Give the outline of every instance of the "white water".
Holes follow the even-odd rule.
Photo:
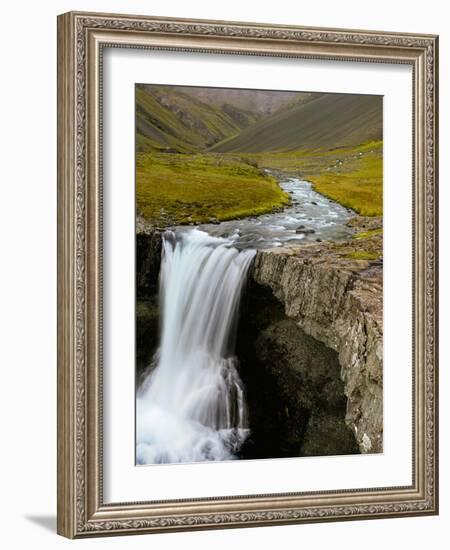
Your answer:
[[[167,232],[163,239],[163,254],[160,278],[160,305],[162,313],[161,342],[149,372],[137,392],[137,464],[190,462],[233,459],[248,435],[247,414],[243,386],[237,371],[237,360],[233,354],[235,326],[242,289],[255,250],[239,251],[232,246],[232,241],[211,236],[197,229],[177,233]]]
[[[339,240],[349,238],[353,232],[351,228],[346,225],[349,219],[356,215],[354,212],[318,193],[314,190],[311,183],[295,177],[288,177],[279,181],[280,187],[291,196],[292,204],[281,212],[264,214],[259,216],[227,221],[216,224],[201,224],[200,229],[211,235],[225,237],[233,240],[235,246],[240,249],[247,248],[263,249],[294,244],[302,244],[318,240]],[[299,226],[309,231],[308,233],[297,232]],[[182,231],[186,228],[179,227],[177,231]]]

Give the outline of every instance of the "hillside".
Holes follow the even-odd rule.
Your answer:
[[[227,88],[203,87],[183,87],[177,88],[185,94],[190,96],[206,104],[219,107],[225,104],[231,104],[237,108],[254,114],[259,116],[272,114],[291,102],[292,101],[298,101],[300,97],[307,96],[311,94],[300,92],[280,91]]]
[[[180,87],[166,86],[136,85],[136,151],[141,152],[197,152],[203,150],[220,141],[239,132],[256,121],[258,116],[255,112],[251,112],[228,102],[206,103],[195,97],[195,93]]]
[[[237,135],[224,140],[211,148],[211,151],[226,153],[232,152],[261,153],[271,151],[284,151],[307,150],[357,145],[369,141],[382,139],[382,96],[338,94],[318,94],[306,101],[294,102],[286,107],[244,129]]]

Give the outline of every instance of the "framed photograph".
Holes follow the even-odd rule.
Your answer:
[[[437,36],[72,12],[58,17],[58,533],[69,538],[436,514],[438,510],[437,328]]]

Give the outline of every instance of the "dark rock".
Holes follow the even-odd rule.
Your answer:
[[[305,432],[303,436],[302,452],[302,456],[320,456],[333,455],[352,454],[358,452],[354,435],[350,429],[334,415],[323,413],[313,413],[310,418]]]
[[[136,342],[136,381],[139,385],[140,378],[149,366],[158,344],[159,317],[158,296],[157,298],[162,247],[162,235],[163,231],[152,228],[140,219],[138,232],[136,236],[136,330],[135,334]]]
[[[136,291],[138,296],[148,297],[157,291],[159,272],[160,267],[162,243],[161,239],[162,233],[156,230],[152,232],[140,233],[136,234]]]
[[[251,436],[241,451],[241,458],[270,458],[300,456],[350,454],[359,452],[354,436],[345,422],[346,400],[343,383],[340,377],[340,368],[337,353],[303,332],[293,320],[286,317],[282,306],[271,294],[270,290],[250,282],[242,304],[236,351],[241,362],[240,373],[246,388],[249,411]],[[336,435],[330,444],[330,435],[324,430],[315,434],[309,423],[316,418],[326,418],[336,431]]]
[[[346,259],[343,245],[336,246],[327,242],[303,246],[257,251],[251,275],[257,283],[271,288],[274,296],[283,304],[286,315],[308,334],[336,351],[339,355],[339,361],[347,398],[346,413],[346,423],[356,436],[361,452],[383,452],[383,348],[382,267],[365,260],[352,260],[351,253],[358,250],[357,246],[368,246],[365,241],[347,243],[350,256]],[[380,235],[372,240],[373,247],[381,246],[382,239]]]
[[[146,299],[136,299],[136,368],[138,377],[143,373],[151,362],[153,355],[156,350],[158,344],[159,322],[159,316],[158,301],[156,295]]]

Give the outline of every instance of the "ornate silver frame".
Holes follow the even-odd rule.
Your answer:
[[[262,24],[71,12],[58,16],[58,533],[71,538],[93,536],[251,526],[438,514],[437,319],[437,178],[438,36],[298,27]],[[295,494],[265,495],[156,502],[104,504],[102,498],[102,293],[101,194],[102,180],[101,123],[102,49],[107,46],[239,54],[317,58],[410,64],[413,68],[414,167],[413,171],[414,207],[414,345],[413,482],[411,486]]]

